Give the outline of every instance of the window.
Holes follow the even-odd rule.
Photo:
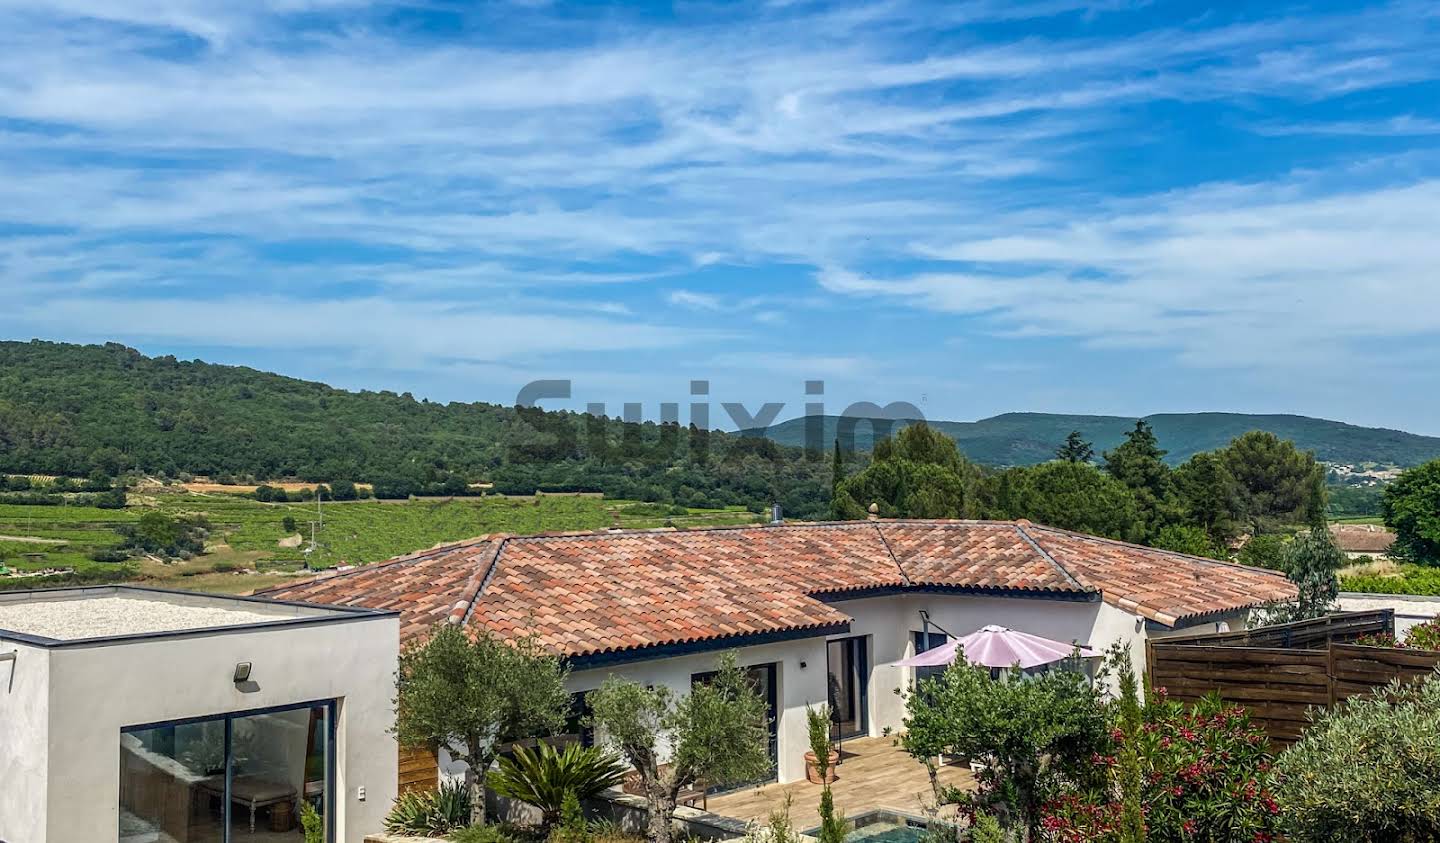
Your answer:
[[[589,701],[589,695],[592,691],[572,693],[570,711],[567,717],[564,733],[567,737],[573,736],[584,747],[595,746],[595,735],[593,727],[589,722],[593,714]]]
[[[946,644],[951,639],[947,634],[940,632],[928,632],[928,640],[926,632],[912,631],[912,643],[917,654]],[[941,675],[945,670],[946,666],[937,666],[935,667],[921,667],[915,668],[915,680],[917,684],[923,680]]]
[[[197,720],[124,729],[120,737],[120,843],[228,843],[241,840],[304,841],[299,820],[301,804],[310,804],[326,818],[328,840],[330,827],[334,704],[329,702],[280,709],[241,713]]]

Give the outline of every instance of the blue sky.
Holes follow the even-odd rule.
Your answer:
[[[806,379],[823,379],[832,412],[855,400],[915,402],[931,418],[971,419],[1012,410],[1136,414],[1202,410],[1293,412],[1440,434],[1440,7],[1433,3],[880,2],[641,3],[69,0],[0,3],[0,337],[131,343],[144,351],[256,366],[351,388],[393,389],[441,400],[511,401],[520,385],[536,378],[571,378],[575,405],[688,401],[690,379],[710,379],[713,401],[786,402],[782,418],[801,413]]]

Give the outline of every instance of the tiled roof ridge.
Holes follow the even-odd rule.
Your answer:
[[[1034,526],[1028,520],[1020,519],[1013,523],[1013,527],[1023,540],[1060,573],[1064,578],[1082,591],[1093,592],[1099,592],[1103,591],[1094,586],[1084,583],[1048,552],[1027,532],[1027,528]]]
[[[499,565],[500,556],[510,537],[505,535],[496,537],[487,562],[476,566],[458,600],[451,609],[447,618],[450,623],[463,626],[469,619],[479,598],[492,578]]]
[[[941,527],[967,526],[1002,527],[1013,525],[1014,521],[994,519],[934,519],[912,518],[879,518],[881,519],[810,521],[714,525],[702,525],[682,527],[603,528],[583,531],[557,531],[509,536],[507,541],[522,542],[549,540],[575,540],[611,537],[645,536],[660,534],[683,534],[751,530],[844,529],[860,529],[878,524]]]
[[[260,595],[275,591],[286,590],[362,572],[366,574],[414,562],[426,561],[435,556],[444,555],[473,546],[477,546],[494,540],[504,538],[504,534],[482,534],[477,536],[450,542],[442,542],[431,547],[376,562],[353,565],[349,570],[328,569],[316,572],[314,576],[290,581],[254,591],[253,595]]]
[[[622,538],[672,534],[684,534],[752,530],[785,530],[823,528],[864,528],[874,522],[866,521],[818,521],[814,522],[733,524],[723,525],[704,525],[684,527],[624,528],[604,528],[588,531],[560,531],[508,537],[511,542],[525,542],[547,540],[579,540],[612,537]]]
[[[1066,535],[1083,540],[1098,542],[1125,548],[1151,552],[1232,570],[1239,569],[1280,577],[1282,573],[1274,570],[1230,561],[1198,556],[1161,548],[1045,525],[1027,524],[1033,529]]]
[[[912,580],[906,572],[898,556],[894,551],[883,531],[879,523],[875,523],[874,528],[875,532],[897,570],[903,583],[907,586],[913,585]]]

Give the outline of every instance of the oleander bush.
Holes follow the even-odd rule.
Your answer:
[[[1041,839],[1053,843],[1117,843],[1127,839],[1123,834],[1124,789],[1119,760],[1132,741],[1140,769],[1140,801],[1145,839],[1151,843],[1189,843],[1194,840],[1215,843],[1261,843],[1277,839],[1280,823],[1280,804],[1273,793],[1272,759],[1264,732],[1253,724],[1244,710],[1211,697],[1189,707],[1167,699],[1158,688],[1144,707],[1142,724],[1132,736],[1117,728],[1112,734],[1113,747],[1108,753],[1095,755],[1094,762],[1113,771],[1109,785],[1095,793],[1064,792],[1045,806],[1041,821]]]

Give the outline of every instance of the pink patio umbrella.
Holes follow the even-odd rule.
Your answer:
[[[966,660],[975,665],[992,668],[1007,668],[1017,664],[1026,669],[1061,661],[1075,653],[1076,645],[1053,640],[995,625],[987,625],[979,630],[956,640],[900,661],[895,665],[906,667],[937,667],[951,664],[962,647]],[[1090,657],[1098,654],[1088,647],[1079,647],[1080,656]]]

